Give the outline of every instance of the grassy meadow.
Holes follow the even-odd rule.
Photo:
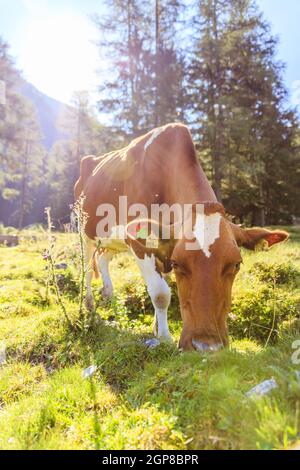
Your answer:
[[[15,247],[0,246],[0,350],[6,349],[6,360],[0,367],[0,449],[284,449],[296,446],[300,436],[300,382],[295,375],[300,366],[292,362],[293,342],[300,339],[299,315],[300,305],[300,232],[295,227],[287,229],[291,235],[290,241],[267,252],[243,252],[244,263],[234,285],[233,304],[229,322],[231,340],[229,349],[212,354],[187,353],[179,352],[176,346],[180,334],[181,323],[175,284],[172,275],[170,281],[173,293],[169,314],[170,329],[175,344],[163,344],[148,350],[142,341],[152,335],[153,308],[133,259],[126,254],[115,257],[110,266],[116,294],[111,302],[104,302],[99,293],[101,281],[93,280],[97,308],[93,318],[89,319],[84,311],[80,327],[70,330],[63,313],[63,305],[73,325],[78,325],[80,297],[80,261],[77,235],[55,233],[55,264],[66,263],[68,269],[55,269],[61,303],[57,302],[49,262],[42,257],[49,244],[46,232],[41,229],[21,231],[19,245]],[[274,377],[279,387],[261,398],[245,397],[246,392],[258,383]],[[96,372],[89,378],[83,378],[83,370],[91,365],[96,366]]]

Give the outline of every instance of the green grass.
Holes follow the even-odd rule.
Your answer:
[[[7,361],[0,369],[0,449],[274,449],[288,448],[299,440],[300,386],[295,373],[300,367],[292,364],[293,342],[300,338],[299,317],[300,291],[300,233],[293,227],[290,241],[267,252],[243,253],[244,263],[235,283],[233,305],[229,323],[231,337],[230,348],[214,354],[180,353],[176,346],[180,334],[181,324],[174,278],[170,280],[174,292],[169,315],[174,344],[163,344],[153,350],[148,350],[141,340],[151,336],[153,309],[135,264],[128,255],[117,256],[111,264],[116,297],[109,303],[103,302],[98,292],[100,284],[93,282],[97,304],[97,317],[92,330],[72,332],[68,329],[52,288],[47,292],[47,269],[41,254],[48,244],[42,229],[23,232],[20,246],[12,248],[0,247],[0,345],[6,344]],[[73,234],[57,234],[58,262],[68,262],[68,270],[59,272],[64,276],[60,282],[63,301],[73,322],[78,314],[78,242]],[[246,398],[245,394],[251,387],[273,376],[279,387],[261,399]],[[97,372],[89,379],[83,379],[82,370],[92,364],[97,365]]]

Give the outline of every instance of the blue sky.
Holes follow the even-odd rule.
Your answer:
[[[94,73],[96,68],[105,70],[105,63],[103,59],[99,58],[97,50],[92,42],[97,38],[97,31],[89,18],[90,14],[103,11],[103,0],[0,0],[0,34],[11,44],[11,53],[15,58],[17,66],[22,70],[25,78],[46,94],[62,101],[68,102],[74,90],[83,89],[88,89],[93,92],[96,88],[97,81]],[[278,57],[286,63],[287,67],[285,77],[285,81],[290,93],[290,98],[292,102],[296,103],[299,94],[300,84],[300,56],[299,52],[300,36],[299,20],[300,16],[300,0],[256,0],[259,6],[272,26],[273,34],[278,35],[280,39],[278,51]]]

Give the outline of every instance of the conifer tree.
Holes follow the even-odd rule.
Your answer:
[[[286,196],[276,201],[277,209],[272,209],[272,216],[266,213],[274,200],[270,198],[271,188],[276,188],[285,170],[287,159],[295,162],[295,132],[297,125],[294,113],[288,109],[285,101],[286,93],[282,79],[283,66],[275,60],[276,41],[271,35],[269,25],[265,22],[254,1],[250,0],[198,0],[194,6],[198,14],[194,19],[193,25],[195,36],[192,58],[188,71],[188,85],[190,92],[187,103],[195,136],[201,153],[211,171],[211,177],[217,197],[225,202],[229,208],[239,208],[241,216],[251,214],[251,223],[263,224],[268,220],[277,220],[286,205]]]

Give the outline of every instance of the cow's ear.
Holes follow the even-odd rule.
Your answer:
[[[135,254],[137,256],[142,259],[146,255],[150,256],[153,254],[156,258],[161,272],[169,272],[171,268],[170,260],[178,237],[176,234],[179,229],[181,229],[181,225],[171,225],[167,226],[149,219],[135,219],[126,226],[126,243],[131,247]]]
[[[288,239],[289,235],[287,232],[280,230],[276,230],[272,231],[262,228],[256,228],[244,229],[232,223],[231,225],[237,244],[251,250],[254,250],[260,247],[263,249],[264,247],[269,248],[276,244],[284,241]]]

